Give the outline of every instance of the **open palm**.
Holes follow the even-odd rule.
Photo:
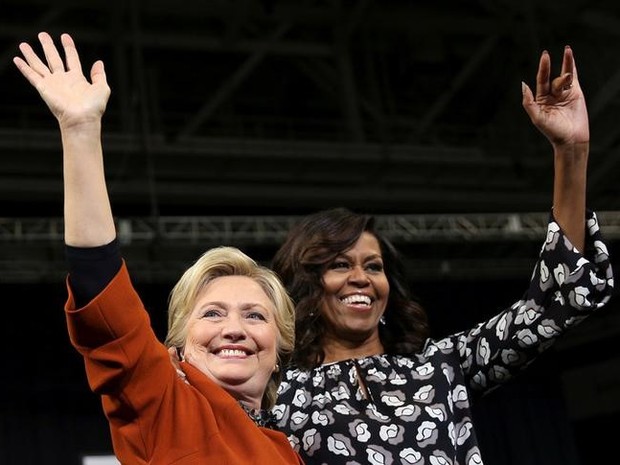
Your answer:
[[[35,52],[29,44],[21,43],[19,47],[25,59],[15,57],[14,62],[20,71],[38,92],[59,122],[61,126],[68,127],[100,119],[105,110],[110,93],[110,89],[107,83],[103,62],[98,61],[93,64],[90,74],[91,82],[87,80],[83,73],[78,53],[72,38],[66,33],[61,36],[66,62],[63,61],[50,35],[42,32],[38,37],[44,52],[46,64]]]

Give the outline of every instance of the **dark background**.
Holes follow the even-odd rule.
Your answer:
[[[587,205],[597,211],[615,264],[620,236],[620,124],[620,9],[614,0],[425,2],[403,1],[152,1],[0,0],[0,291],[5,297],[5,367],[0,386],[0,465],[78,465],[81,455],[110,453],[107,425],[97,398],[88,389],[81,360],[68,341],[62,309],[66,295],[63,281],[61,152],[57,124],[37,94],[10,63],[21,40],[36,44],[37,31],[70,32],[76,41],[86,74],[94,59],[104,59],[112,94],[104,121],[104,149],[110,192],[129,266],[159,334],[164,337],[166,296],[180,273],[203,249],[218,244],[237,245],[267,264],[291,222],[310,211],[342,205],[379,215],[385,230],[407,257],[412,286],[429,310],[435,337],[468,327],[516,301],[525,290],[540,246],[551,202],[552,156],[548,142],[533,128],[521,106],[521,80],[533,87],[540,52],[548,49],[557,74],[564,44],[572,45],[589,109],[592,136]],[[620,315],[616,296],[609,305],[566,336],[522,375],[475,406],[485,464],[599,464],[616,455],[615,439],[620,431]]]

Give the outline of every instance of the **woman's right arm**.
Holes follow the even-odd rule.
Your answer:
[[[102,61],[94,62],[90,72],[90,83],[83,74],[80,59],[70,34],[61,34],[61,40],[65,58],[64,62],[57,48],[49,34],[42,32],[37,36],[43,49],[44,59],[40,58],[28,43],[20,43],[19,48],[24,57],[15,57],[13,61],[23,75],[38,92],[57,120],[60,128],[63,149],[65,244],[76,247],[98,247],[112,242],[116,236],[114,221],[106,187],[101,136],[102,119],[110,93]]]

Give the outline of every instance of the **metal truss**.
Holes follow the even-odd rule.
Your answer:
[[[519,244],[543,242],[550,213],[524,213],[436,215],[376,215],[378,229],[395,244],[400,247],[418,244],[436,246],[444,255],[435,257],[409,257],[408,265],[412,279],[451,278],[483,279],[524,275],[530,271],[534,258],[513,253],[508,256],[505,248],[498,250],[502,243]],[[206,248],[224,244],[256,249],[274,250],[283,240],[290,228],[301,217],[295,216],[215,216],[203,217],[190,216],[184,217],[135,218],[117,218],[118,234],[126,255],[131,257],[132,272],[138,280],[154,282],[174,280]],[[65,274],[63,239],[63,220],[59,218],[0,218],[0,282],[34,282],[45,281],[60,282]],[[597,212],[605,240],[612,241],[620,239],[620,212]],[[473,245],[493,241],[494,247],[484,247],[463,256],[445,256],[444,247],[454,242],[462,251],[464,243]]]
[[[249,245],[278,244],[282,241],[290,228],[301,217],[293,216],[177,216],[173,217],[141,218],[117,218],[118,237],[125,244],[159,241],[186,243],[199,243],[204,246],[217,245],[224,243]],[[550,213],[531,213],[404,215],[376,215],[378,229],[395,243],[451,241],[524,240],[539,240],[544,237]],[[63,220],[59,218],[0,218],[0,247],[12,243],[63,241]],[[605,237],[609,239],[620,239],[620,212],[598,212],[597,216]]]

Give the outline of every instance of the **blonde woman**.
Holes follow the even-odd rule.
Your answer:
[[[286,465],[303,463],[283,434],[270,428],[270,416],[262,413],[273,407],[283,365],[287,363],[294,345],[293,306],[276,275],[256,263],[236,248],[224,247],[207,251],[183,275],[170,294],[168,337],[165,345],[158,340],[150,324],[149,316],[133,286],[119,248],[105,179],[101,135],[101,122],[110,94],[103,63],[96,61],[90,70],[90,81],[84,76],[75,43],[68,34],[62,34],[63,59],[49,34],[42,32],[38,37],[43,50],[43,60],[27,42],[19,45],[23,57],[14,57],[14,64],[39,93],[59,123],[63,147],[65,241],[69,266],[67,285],[69,294],[65,309],[71,343],[84,358],[89,385],[101,398],[104,412],[109,421],[114,452],[122,464],[251,464]],[[169,358],[169,348],[179,351],[188,382],[179,377]]]

